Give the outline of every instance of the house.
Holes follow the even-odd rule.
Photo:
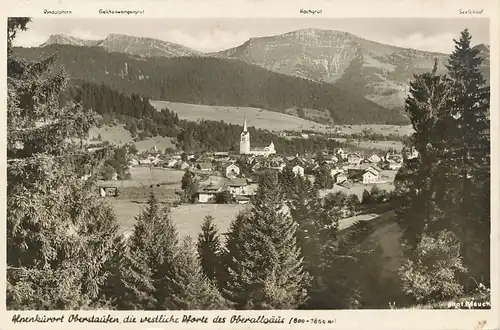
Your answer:
[[[262,164],[260,162],[256,162],[256,163],[252,165],[251,170],[253,172],[257,171],[262,168]]]
[[[225,176],[228,178],[234,178],[240,175],[240,170],[238,166],[234,164],[231,164],[225,167]]]
[[[342,172],[338,172],[334,175],[332,176],[334,180],[334,184],[335,183],[339,185],[340,185],[347,181],[347,176]]]
[[[241,195],[245,195],[248,193],[244,190],[247,185],[247,180],[243,178],[233,178],[226,183],[227,186],[229,191],[235,196]]]
[[[340,168],[336,167],[337,168],[332,168],[330,173],[333,178],[336,174],[340,173],[344,173],[344,170]]]
[[[403,158],[408,159],[414,159],[418,157],[419,155],[418,151],[413,147],[410,147],[410,150],[406,149],[402,151],[403,155]]]
[[[375,171],[373,171],[370,167],[370,169],[365,171],[362,176],[362,180],[363,184],[371,184],[376,182],[379,178],[379,173]]]
[[[365,171],[362,176],[362,180],[363,184],[369,184],[377,182],[380,178],[381,169],[376,166],[369,166]]]
[[[109,196],[111,197],[115,197],[119,195],[119,192],[117,187],[104,186],[100,186],[102,187],[99,187],[99,192],[102,198],[103,197]]]
[[[391,170],[399,170],[402,166],[402,164],[394,162],[395,161],[389,161],[388,164],[387,168]]]
[[[250,202],[250,198],[247,196],[238,195],[234,197],[234,198],[236,202],[236,203],[241,204],[248,204]]]
[[[339,162],[339,158],[336,156],[334,155],[330,157],[329,158],[326,162],[329,164],[335,164]]]
[[[184,161],[178,161],[175,165],[176,168],[183,170],[190,168],[191,166],[190,164]]]
[[[377,164],[381,162],[383,160],[376,154],[372,154],[374,155],[371,155],[368,159],[369,162],[375,164]]]
[[[128,161],[129,166],[137,166],[139,165],[139,161],[135,158],[131,158],[129,162]]]
[[[137,162],[141,165],[151,165],[152,163],[151,159],[147,158],[143,158],[145,159],[141,159]]]
[[[204,163],[198,163],[196,166],[196,168],[204,172],[208,172],[213,171],[213,165],[210,163],[202,162]]]
[[[304,167],[303,167],[299,165],[296,165],[292,167],[292,171],[295,175],[296,176],[304,177]]]
[[[216,196],[216,195],[220,193],[225,189],[219,184],[217,184],[213,182],[211,182],[211,183],[202,188],[202,189],[198,190],[198,202],[201,203],[208,203],[212,201]]]
[[[165,164],[166,167],[173,168],[176,164],[178,161],[178,160],[171,158],[173,159],[168,160]]]
[[[349,155],[348,153],[347,159],[348,163],[352,165],[357,165],[361,163],[363,159],[363,158],[360,154],[356,153],[350,153]]]

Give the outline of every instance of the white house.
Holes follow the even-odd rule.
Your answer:
[[[401,164],[391,160],[389,160],[388,163],[388,168],[391,170],[398,170],[400,169],[402,165]]]
[[[364,184],[371,184],[377,182],[379,178],[379,173],[370,167],[370,168],[366,170],[364,174],[362,175],[363,183]]]
[[[211,183],[202,189],[198,191],[198,202],[201,203],[207,203],[211,201],[217,194],[223,191],[223,189],[221,186],[217,185]]]
[[[304,169],[303,167],[299,165],[295,165],[292,169],[292,172],[297,176],[303,177],[304,175]]]
[[[354,165],[358,165],[362,162],[363,158],[360,154],[356,153],[350,153],[347,157],[348,163]]]
[[[242,178],[235,178],[230,180],[227,184],[228,190],[235,196],[243,195],[247,195],[247,193],[245,190],[247,183],[246,179]]]
[[[377,164],[381,162],[383,160],[376,154],[374,154],[372,155],[367,159],[372,163]]]
[[[336,184],[341,184],[346,181],[347,181],[348,178],[347,177],[343,172],[337,172],[336,174],[332,176]]]
[[[240,175],[240,170],[238,166],[234,164],[229,164],[225,169],[225,176],[228,178],[234,178]]]

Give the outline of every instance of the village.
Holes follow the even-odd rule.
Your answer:
[[[340,148],[332,150],[324,150],[320,153],[299,155],[279,155],[272,140],[267,147],[251,148],[251,138],[245,117],[239,143],[239,153],[221,152],[191,153],[179,152],[169,153],[159,151],[155,146],[150,150],[130,157],[128,165],[131,172],[138,172],[141,168],[150,174],[149,182],[141,184],[143,193],[131,189],[120,191],[116,184],[104,183],[100,186],[101,196],[117,196],[123,193],[130,198],[147,197],[147,188],[161,188],[159,192],[164,199],[171,202],[178,202],[182,193],[179,187],[171,187],[176,184],[170,180],[153,179],[153,169],[169,169],[173,172],[189,173],[193,176],[190,181],[197,183],[191,203],[230,203],[247,204],[257,188],[257,180],[259,172],[266,169],[281,171],[288,167],[296,176],[306,177],[314,183],[315,175],[320,169],[329,176],[333,185],[322,190],[324,195],[330,190],[331,192],[341,190],[359,195],[363,192],[365,186],[379,184],[391,184],[397,171],[401,167],[403,160],[418,157],[416,151],[412,148],[407,152],[397,153],[392,151],[381,154],[374,153],[367,155]],[[216,198],[224,193],[225,198]]]

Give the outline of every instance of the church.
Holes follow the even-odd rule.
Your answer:
[[[269,145],[269,146],[261,148],[257,148],[251,149],[250,144],[250,134],[247,129],[247,124],[246,119],[245,117],[243,132],[241,133],[240,142],[240,154],[257,155],[268,157],[271,154],[276,154],[276,152],[273,141]]]

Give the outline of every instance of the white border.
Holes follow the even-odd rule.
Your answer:
[[[77,17],[97,17],[105,19],[120,18],[169,18],[222,17],[303,18],[298,9],[321,9],[323,14],[315,16],[319,18],[350,17],[465,17],[458,13],[459,9],[484,9],[483,17],[490,17],[491,72],[492,178],[492,240],[491,264],[492,274],[492,311],[425,311],[409,310],[357,311],[351,310],[329,311],[250,311],[243,312],[229,311],[166,312],[162,314],[180,316],[187,314],[207,316],[210,320],[216,315],[230,317],[235,314],[250,316],[280,316],[287,320],[291,317],[331,319],[336,319],[336,324],[324,326],[309,324],[300,328],[381,329],[475,329],[479,321],[486,320],[485,329],[499,329],[500,304],[498,292],[499,266],[498,244],[500,239],[498,223],[499,215],[499,193],[500,179],[498,171],[499,159],[498,137],[500,128],[498,109],[499,99],[499,19],[499,0],[342,0],[332,1],[257,0],[253,1],[233,0],[177,0],[109,1],[102,3],[96,0],[76,1],[49,1],[39,2],[24,0],[2,0],[0,13],[5,16],[49,17],[43,14],[43,9],[56,10],[72,10],[72,15],[51,15],[55,19]],[[288,324],[283,325],[243,324],[237,325],[229,323],[221,324],[129,324],[111,325],[66,323],[62,324],[11,324],[10,320],[15,313],[5,311],[5,299],[0,299],[0,329],[34,329],[101,328],[131,329],[206,328],[264,327],[291,328]],[[134,15],[98,15],[99,9],[134,10],[144,10],[144,14]],[[1,110],[6,108],[6,67],[2,64],[0,71],[2,78]],[[3,157],[1,163],[0,180],[5,183],[5,143],[1,142],[0,146]],[[0,134],[5,142],[6,121],[4,109],[0,117],[1,123]],[[2,214],[6,214],[5,189],[1,189],[0,194]],[[0,264],[3,270],[5,263],[5,244],[0,244]],[[23,316],[39,314],[58,316],[63,312],[24,312]],[[104,315],[109,313],[103,311],[89,312],[77,311],[81,315]],[[1,289],[3,297],[5,290],[5,271],[1,271]],[[135,312],[136,316],[161,314],[155,312]],[[6,63],[5,47],[2,47],[0,62]],[[123,317],[129,312],[112,312],[111,314]],[[6,35],[2,34],[2,44],[6,45]],[[0,216],[0,221],[4,229],[4,217]],[[6,20],[4,16],[2,24],[6,30]]]

